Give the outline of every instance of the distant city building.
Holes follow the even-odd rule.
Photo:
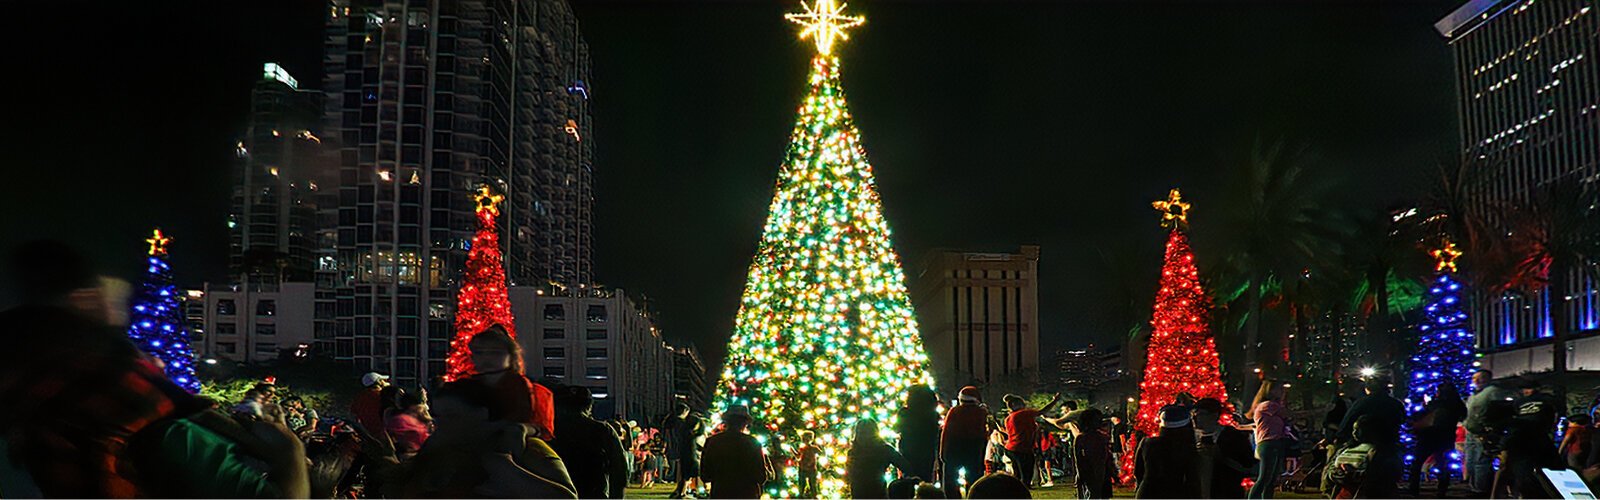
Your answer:
[[[202,326],[197,335],[192,329],[198,358],[245,363],[259,363],[277,361],[283,353],[305,355],[313,340],[313,308],[315,292],[313,283],[285,283],[278,285],[215,287],[208,285],[204,290],[187,292],[192,302],[185,302],[193,325],[193,310],[190,304],[204,304]]]
[[[705,411],[709,408],[710,400],[710,394],[705,367],[696,348],[692,345],[685,347],[673,347],[673,389],[675,397],[697,411]]]
[[[932,370],[942,390],[952,393],[962,385],[975,382],[990,382],[1020,376],[1037,381],[1040,363],[1037,297],[1038,246],[1026,245],[1017,253],[983,253],[940,250],[932,252],[923,258],[909,279],[924,346],[932,362]]]
[[[333,357],[361,369],[392,373],[399,385],[415,384],[442,374],[453,327],[455,292],[475,225],[472,191],[484,184],[507,196],[498,222],[507,276],[513,285],[576,289],[592,282],[592,189],[593,137],[588,101],[589,53],[572,10],[564,0],[493,0],[466,2],[331,0],[327,5],[323,92],[326,96],[324,141],[337,156],[338,205],[324,211],[335,227],[324,246],[335,250],[318,266],[317,344],[331,349]]]
[[[1058,390],[1067,393],[1081,394],[1094,392],[1105,384],[1118,380],[1122,377],[1124,368],[1122,364],[1123,356],[1121,347],[1105,348],[1098,348],[1093,343],[1084,348],[1066,349],[1056,351],[1055,362],[1058,370],[1056,384]]]
[[[1299,331],[1305,338],[1290,352],[1299,367],[1300,374],[1314,383],[1337,381],[1340,375],[1356,375],[1362,367],[1356,364],[1371,362],[1371,348],[1366,345],[1367,329],[1362,319],[1353,313],[1329,312],[1306,321]]]
[[[1449,42],[1456,57],[1462,157],[1491,171],[1479,187],[1483,203],[1493,206],[1525,205],[1541,187],[1559,179],[1580,179],[1591,183],[1600,178],[1600,62],[1600,17],[1593,0],[1472,0],[1434,25]],[[1549,290],[1536,294],[1511,293],[1498,296],[1478,293],[1469,314],[1481,348],[1490,352],[1539,343],[1552,335],[1553,320],[1565,322],[1575,334],[1600,328],[1600,292],[1594,282],[1575,276],[1569,290]],[[1600,355],[1584,359],[1576,343],[1569,345],[1569,367],[1575,369],[1600,369]],[[1566,317],[1550,318],[1548,300],[1550,292],[1572,297]],[[1543,345],[1545,362],[1527,366],[1516,365],[1515,370],[1541,370],[1550,367],[1549,345]],[[1513,353],[1504,357],[1521,359],[1527,356]],[[1485,359],[1485,364],[1495,364],[1496,355]]]
[[[335,179],[320,139],[321,93],[300,88],[297,80],[276,63],[267,62],[252,91],[250,117],[243,139],[235,144],[235,174],[228,225],[230,232],[230,273],[235,283],[273,284],[286,281],[311,282],[318,255],[318,205],[322,200],[320,189],[333,187]]]
[[[674,352],[663,339],[650,314],[619,290],[584,289],[575,293],[547,294],[544,287],[511,287],[510,296],[519,342],[523,348],[525,369],[528,377],[552,383],[589,387],[595,398],[594,414],[599,418],[620,417],[642,421],[655,421],[668,413],[674,398]]]

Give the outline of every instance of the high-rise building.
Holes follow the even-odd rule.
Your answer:
[[[547,293],[544,287],[512,287],[509,297],[516,323],[517,339],[523,349],[525,373],[531,378],[548,383],[589,387],[595,398],[594,414],[600,419],[616,416],[643,421],[656,421],[667,413],[673,400],[673,350],[664,340],[649,313],[619,290],[582,289],[565,292]]]
[[[278,64],[267,62],[252,91],[250,119],[243,138],[235,144],[236,167],[231,210],[227,223],[230,230],[230,274],[236,283],[269,286],[286,281],[310,282],[317,257],[317,217],[320,189],[331,186],[332,172],[319,137],[322,94],[300,88],[297,80]]]
[[[349,361],[361,369],[389,372],[403,385],[441,376],[452,330],[454,293],[475,225],[470,192],[485,184],[506,196],[499,222],[507,275],[512,284],[576,289],[591,282],[592,135],[588,104],[589,53],[573,13],[564,0],[330,0],[326,28],[326,140],[337,153],[339,193],[329,247],[337,249],[320,269],[318,345],[331,345],[335,359]]]
[[[696,348],[691,345],[689,346],[672,348],[673,362],[673,387],[674,397],[697,411],[705,411],[709,408],[710,396],[705,367]]]
[[[1035,383],[1039,375],[1039,341],[1037,295],[1038,246],[1024,245],[1018,253],[981,253],[937,250],[924,257],[910,281],[924,346],[932,364],[932,370],[942,391],[952,393],[963,385],[977,382],[988,383],[1021,376]]]
[[[1434,25],[1450,44],[1456,59],[1462,157],[1485,170],[1479,189],[1481,202],[1495,207],[1526,204],[1542,186],[1561,179],[1600,180],[1600,59],[1600,15],[1593,0],[1472,0]],[[1600,328],[1600,294],[1594,282],[1574,276],[1571,289],[1528,294],[1512,293],[1496,296],[1478,293],[1469,312],[1481,349],[1492,351],[1536,343],[1552,335],[1552,321],[1564,321],[1573,333]],[[1552,292],[1572,298],[1565,317],[1551,318],[1548,298]]]

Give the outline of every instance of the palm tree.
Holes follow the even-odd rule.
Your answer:
[[[1600,188],[1568,176],[1545,185],[1524,208],[1508,213],[1509,241],[1513,249],[1511,261],[1516,279],[1512,282],[1534,292],[1543,290],[1547,292],[1553,344],[1553,373],[1564,374],[1567,368],[1566,344],[1570,327],[1567,321],[1572,279],[1594,279],[1600,260]]]
[[[1223,199],[1213,221],[1196,227],[1214,228],[1213,240],[1221,258],[1218,291],[1240,291],[1237,295],[1221,293],[1221,300],[1243,300],[1242,316],[1247,366],[1273,372],[1278,363],[1261,359],[1263,309],[1269,299],[1282,299],[1283,283],[1299,279],[1309,271],[1314,275],[1329,267],[1340,251],[1339,244],[1348,225],[1341,213],[1333,209],[1330,198],[1338,185],[1324,171],[1310,167],[1306,147],[1289,147],[1282,139],[1267,145],[1257,138],[1246,161],[1235,164],[1226,175]]]

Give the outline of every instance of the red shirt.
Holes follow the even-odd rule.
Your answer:
[[[1005,449],[1016,452],[1032,450],[1032,446],[1039,441],[1039,426],[1036,419],[1040,415],[1040,411],[1029,408],[1014,411],[1007,417],[1005,425],[1008,437],[1005,445]]]
[[[381,435],[386,426],[382,415],[381,402],[381,390],[373,387],[368,387],[357,394],[351,406],[351,412],[358,423],[374,436]]]

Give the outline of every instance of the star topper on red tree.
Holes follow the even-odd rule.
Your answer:
[[[482,186],[475,196],[479,227],[471,242],[458,297],[455,321],[455,333],[447,360],[445,378],[447,382],[474,375],[468,344],[473,336],[498,323],[515,339],[515,330],[507,291],[506,280],[495,221],[499,213],[498,205],[504,197],[493,192],[488,186]]]

